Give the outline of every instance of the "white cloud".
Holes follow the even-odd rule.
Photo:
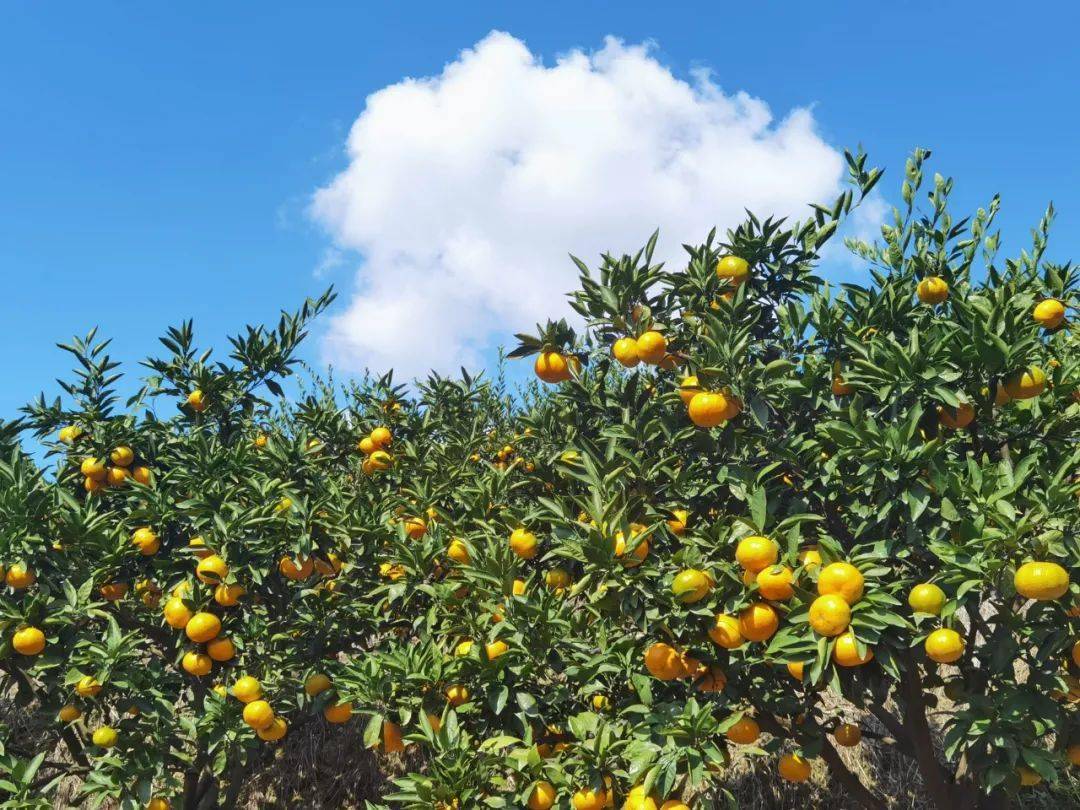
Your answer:
[[[683,264],[682,242],[699,242],[713,225],[729,227],[741,220],[745,207],[761,214],[806,215],[805,202],[830,198],[838,189],[843,167],[841,154],[820,138],[809,109],[796,109],[777,122],[764,102],[741,92],[726,95],[705,71],[694,72],[692,82],[678,79],[643,46],[630,46],[610,37],[595,54],[573,51],[546,66],[517,38],[494,31],[434,77],[404,80],[372,94],[352,127],[348,139],[349,166],[313,196],[312,215],[329,233],[337,251],[355,251],[363,258],[348,307],[332,320],[324,345],[328,359],[346,370],[395,368],[406,377],[481,365],[486,352],[539,321],[570,314],[564,294],[575,286],[577,271],[567,257],[570,252],[592,264],[599,252],[634,252],[657,227],[661,228],[659,257]]]

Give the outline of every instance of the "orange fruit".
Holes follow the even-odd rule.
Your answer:
[[[584,787],[579,789],[573,794],[572,803],[574,810],[601,810],[607,805],[608,799],[608,795],[606,791],[602,789],[597,789],[590,787]]]
[[[932,583],[921,583],[912,588],[908,598],[909,606],[917,613],[932,615],[940,615],[946,601],[946,595],[940,587]]]
[[[950,628],[942,628],[934,631],[927,636],[924,645],[927,656],[932,660],[938,663],[952,663],[958,660],[963,654],[965,643],[958,632]]]
[[[792,598],[794,594],[793,583],[793,571],[785,565],[776,565],[762,569],[757,574],[756,580],[760,594],[763,598],[774,601],[786,601]]]
[[[103,687],[101,683],[93,676],[83,676],[74,686],[75,693],[82,697],[94,697],[100,693]]]
[[[744,715],[731,726],[725,733],[728,740],[734,743],[742,745],[749,745],[755,743],[760,735],[760,727],[752,718]]]
[[[12,639],[12,645],[16,652],[26,656],[33,656],[42,652],[46,645],[46,639],[44,633],[38,628],[31,626],[26,626],[15,632]]]
[[[304,687],[304,691],[309,697],[313,697],[330,688],[332,683],[329,677],[321,673],[314,673],[305,680]]]
[[[714,626],[709,629],[708,634],[713,642],[726,649],[733,649],[739,647],[744,641],[740,628],[740,622],[734,617],[727,614],[717,614],[714,619]]]
[[[373,471],[384,471],[390,468],[393,464],[393,457],[387,452],[383,450],[376,450],[371,453],[366,462]],[[423,529],[426,531],[426,524]],[[408,533],[412,536],[411,532]]]
[[[549,810],[554,804],[556,796],[556,792],[554,786],[549,782],[540,779],[534,786],[527,801],[527,807],[531,810]]]
[[[711,428],[719,425],[725,421],[731,405],[722,393],[701,391],[694,395],[688,407],[688,414],[692,422],[698,427]]]
[[[240,584],[227,584],[221,583],[215,588],[214,595],[215,602],[222,606],[229,607],[236,605],[245,593],[245,589]]]
[[[1080,743],[1072,743],[1067,748],[1067,758],[1072,766],[1080,766]]]
[[[218,584],[228,575],[229,569],[225,561],[219,556],[215,554],[211,554],[199,560],[196,569],[196,576],[202,582],[208,584]]]
[[[233,696],[245,704],[257,700],[262,697],[262,690],[259,681],[255,678],[249,675],[243,675],[234,682],[232,690]]]
[[[454,684],[447,688],[445,694],[449,703],[455,708],[460,706],[468,701],[470,696],[469,690],[463,685],[459,684]]]
[[[460,564],[468,564],[470,561],[470,556],[468,548],[461,539],[454,538],[450,542],[447,548],[447,556],[452,560]]]
[[[286,578],[293,581],[297,581],[307,579],[313,573],[314,567],[313,561],[308,557],[296,558],[285,556],[280,559],[278,568],[280,573]]]
[[[417,517],[412,517],[405,521],[405,528],[406,534],[410,539],[417,540],[425,535],[427,528],[427,523],[423,518]]]
[[[788,672],[795,680],[802,681],[804,676],[805,662],[797,661],[787,662],[786,667]]]
[[[1034,320],[1040,325],[1047,329],[1056,329],[1062,322],[1065,315],[1065,308],[1061,301],[1051,298],[1039,302],[1034,308],[1032,315]]]
[[[861,729],[856,725],[849,723],[843,723],[836,728],[833,733],[834,738],[837,744],[843,747],[852,747],[858,744],[861,740]]]
[[[119,601],[128,593],[128,587],[127,583],[121,582],[105,583],[99,588],[99,592],[103,599],[107,601]]]
[[[286,735],[288,727],[287,721],[283,718],[275,716],[267,727],[256,731],[257,736],[262,740],[267,741],[277,741],[281,739]]]
[[[114,465],[125,467],[129,466],[134,461],[134,452],[128,446],[118,446],[110,452],[110,459]]]
[[[612,354],[619,363],[625,367],[632,368],[638,365],[640,360],[637,343],[634,338],[628,337],[617,339],[612,347]]]
[[[766,568],[776,564],[778,557],[778,548],[775,542],[766,537],[754,535],[740,539],[736,549],[735,556],[738,563],[746,570],[756,574]]]
[[[63,722],[68,723],[73,722],[82,717],[82,711],[77,707],[71,704],[67,704],[60,709],[58,713],[58,719]]]
[[[833,594],[841,596],[849,605],[853,605],[862,597],[864,590],[864,578],[857,568],[848,562],[834,562],[824,567],[819,574],[818,583],[818,593],[823,596]]]
[[[964,402],[955,409],[943,406],[938,406],[937,411],[940,423],[946,427],[952,429],[961,429],[966,427],[974,420],[975,414],[974,408],[971,404]]]
[[[864,665],[873,659],[873,651],[867,645],[865,656],[860,657],[856,638],[850,629],[837,637],[833,651],[833,659],[836,664],[843,667],[854,667]]]
[[[1068,572],[1061,566],[1052,562],[1043,562],[1034,561],[1023,564],[1016,572],[1014,578],[1014,585],[1017,592],[1024,597],[1040,601],[1047,601],[1059,598],[1067,592],[1070,584],[1070,578]]]
[[[1009,376],[1005,381],[1004,385],[1006,393],[1013,399],[1028,399],[1039,395],[1046,387],[1046,376],[1040,367],[1030,366]]]
[[[781,757],[778,766],[778,773],[783,780],[794,783],[800,783],[808,780],[811,772],[811,767],[809,762],[802,757],[796,754],[786,754]]]
[[[201,390],[197,389],[189,393],[186,399],[186,404],[193,410],[200,413],[204,411],[208,404],[207,400],[204,394]]]
[[[935,276],[929,276],[920,281],[917,286],[917,295],[920,301],[925,304],[935,305],[943,302],[948,298],[949,290],[947,282],[942,278]]]
[[[688,569],[679,573],[674,579],[672,585],[672,591],[677,601],[683,604],[692,604],[699,601],[707,596],[713,586],[714,582],[711,576],[705,572],[695,569]]]
[[[742,637],[752,642],[760,642],[768,639],[776,632],[779,622],[778,614],[772,606],[762,602],[750,604],[739,613],[739,629]]]
[[[385,753],[402,753],[405,749],[402,741],[400,725],[384,718],[382,730],[383,736],[383,749]]]
[[[646,668],[651,675],[661,680],[672,680],[681,676],[683,671],[682,663],[678,652],[668,644],[661,642],[657,642],[649,646],[644,653],[644,659]]]
[[[80,469],[81,474],[87,478],[100,482],[105,480],[107,474],[106,465],[96,458],[86,458],[81,462]]]
[[[212,660],[219,662],[225,662],[231,660],[235,655],[236,650],[232,641],[226,637],[217,637],[206,644],[206,652]]]
[[[647,793],[643,785],[637,785],[628,792],[626,800],[623,806],[623,810],[658,810],[658,798],[655,793],[651,794]]]
[[[746,260],[736,256],[728,255],[719,259],[716,268],[716,273],[717,277],[730,283],[734,286],[742,284],[747,278],[749,274],[749,265]]]
[[[127,480],[130,474],[125,467],[116,466],[108,468],[106,476],[106,482],[108,486],[115,487],[122,486]]]
[[[217,637],[221,630],[221,621],[216,615],[206,612],[198,612],[193,615],[187,623],[184,629],[186,634],[190,640],[196,643],[205,643]]]
[[[808,570],[820,567],[823,561],[820,552],[816,546],[800,551],[798,558],[802,566]]]
[[[1027,787],[1036,786],[1042,782],[1042,776],[1035,770],[1027,766],[1021,765],[1016,769],[1021,786]]]
[[[497,640],[485,645],[485,652],[489,661],[493,661],[505,654],[509,649],[507,643],[501,640]]]
[[[713,664],[707,668],[703,674],[698,679],[696,683],[696,690],[703,692],[719,692],[723,690],[727,683],[726,675],[720,666]]]
[[[21,590],[30,587],[36,580],[36,576],[30,568],[22,563],[15,563],[7,571],[5,577],[6,584],[14,590]]]
[[[665,522],[668,527],[676,536],[682,536],[686,531],[688,524],[689,514],[687,510],[683,509],[675,509],[671,511],[672,517]]]
[[[684,405],[688,407],[694,396],[702,392],[699,383],[698,377],[692,375],[684,378],[681,383],[679,389],[679,395]]]
[[[570,379],[570,368],[565,356],[558,352],[552,351],[548,352],[540,352],[534,364],[535,375],[544,382],[551,384],[556,384]]]
[[[171,627],[178,629],[184,629],[187,625],[192,617],[192,612],[185,604],[183,600],[177,597],[173,597],[166,601],[164,608],[164,615],[166,623]]]
[[[102,748],[109,749],[115,746],[118,742],[118,734],[116,730],[109,726],[102,726],[95,729],[92,735],[92,740],[93,744]]]
[[[211,658],[207,655],[191,651],[184,655],[182,661],[182,666],[185,671],[194,676],[199,677],[204,676],[210,673],[213,665]]]
[[[809,622],[814,631],[823,636],[837,636],[844,632],[849,625],[851,616],[849,603],[837,594],[829,594],[817,597],[812,603],[809,612]]]
[[[661,333],[650,329],[636,339],[637,353],[640,360],[648,364],[656,365],[662,362],[667,353],[667,343],[665,338]]]
[[[392,433],[386,426],[378,426],[371,431],[370,438],[377,447],[384,449],[391,446],[392,442]]]
[[[527,560],[532,559],[536,556],[538,543],[535,535],[522,527],[518,527],[512,532],[509,539],[509,544],[511,548],[518,557]]]

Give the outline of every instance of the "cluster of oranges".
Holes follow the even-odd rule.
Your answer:
[[[357,447],[365,456],[362,466],[363,473],[370,476],[377,472],[389,469],[393,463],[393,459],[388,449],[392,444],[392,433],[388,428],[381,426],[373,429],[369,434],[358,442]]]
[[[84,478],[84,487],[87,492],[96,492],[108,486],[113,487],[121,486],[133,480],[145,486],[151,485],[152,476],[150,468],[144,464],[136,463],[136,455],[130,447],[122,445],[112,449],[106,461],[100,458],[88,457],[81,462],[80,471]],[[64,430],[76,429],[70,426],[61,430],[61,435]]]

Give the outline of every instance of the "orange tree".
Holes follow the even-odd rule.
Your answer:
[[[848,155],[852,189],[797,224],[755,219],[689,250],[685,268],[654,264],[655,237],[639,253],[585,266],[571,304],[587,327],[580,336],[563,321],[523,336],[512,357],[529,356],[540,382],[512,397],[501,379],[431,377],[407,390],[387,376],[339,389],[313,378],[291,400],[280,396],[309,322],[333,300],[329,293],[269,329],[247,329],[221,363],[195,350],[190,324],[169,331],[141,389],[120,409],[115,366],[93,334],[66,347],[79,363],[64,400],[37,402],[0,431],[0,558],[8,585],[0,599],[1,685],[51,722],[35,740],[8,729],[0,789],[17,807],[44,800],[59,774],[80,775],[86,801],[193,808],[235,805],[248,774],[270,762],[280,741],[301,724],[353,724],[393,779],[377,807],[641,808],[734,805],[724,781],[733,751],[764,759],[786,783],[805,782],[816,767],[867,809],[885,804],[846,767],[836,748],[871,743],[912,759],[934,807],[992,806],[1080,761],[1080,735],[1070,703],[1080,697],[1080,646],[1076,646],[1077,488],[1080,364],[1067,310],[1076,303],[1077,271],[1044,259],[1050,213],[1017,260],[997,260],[996,203],[961,221],[948,212],[951,182],[938,177],[926,193],[921,150],[907,164],[901,200],[878,245],[849,244],[868,266],[868,283],[834,290],[814,274],[821,248],[881,177],[860,155]],[[49,470],[17,449],[26,432],[45,445]]]

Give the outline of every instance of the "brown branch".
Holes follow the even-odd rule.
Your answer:
[[[926,707],[918,674],[918,666],[908,649],[899,655],[903,665],[901,669],[901,690],[903,694],[904,726],[909,733],[914,749],[914,757],[918,765],[925,788],[931,800],[939,810],[952,810],[954,803],[950,783],[934,752],[933,740],[926,714]]]

